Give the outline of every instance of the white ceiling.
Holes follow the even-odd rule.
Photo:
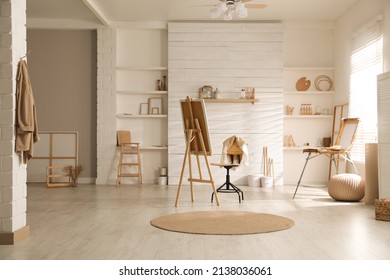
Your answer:
[[[211,20],[209,11],[219,0],[49,0],[27,0],[27,19],[59,19],[76,20],[101,23],[100,19],[104,19],[109,23],[113,21],[163,21],[186,20]],[[337,19],[346,11],[360,0],[252,0],[252,3],[264,3],[268,5],[265,9],[248,9],[249,17],[245,20],[275,20],[322,21],[333,21]]]

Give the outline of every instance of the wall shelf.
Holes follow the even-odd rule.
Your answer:
[[[284,118],[287,119],[331,119],[334,117],[331,115],[285,115]]]
[[[168,149],[167,145],[168,141],[168,114],[168,91],[164,88],[159,87],[158,80],[168,82],[168,31],[160,26],[152,27],[146,26],[134,27],[128,27],[117,28],[117,37],[116,72],[116,88],[115,92],[116,104],[116,125],[118,130],[130,130],[132,141],[140,143],[143,164],[142,167],[142,176],[144,182],[153,183],[157,182],[157,170],[158,166],[168,166]],[[151,107],[159,107],[158,114],[149,114]],[[150,98],[154,98],[157,102],[150,104]],[[131,177],[128,181],[132,182]]]
[[[115,68],[118,70],[127,71],[164,71],[168,70],[168,67],[162,66],[151,67],[133,66],[127,66],[125,67],[119,67]]]
[[[207,103],[251,103],[253,104],[260,101],[257,99],[204,99],[204,102]]]
[[[117,118],[167,118],[167,117],[166,113],[165,115],[147,115],[131,114],[117,114]]]
[[[300,146],[296,147],[283,147],[283,150],[286,151],[301,151],[301,152],[305,149],[316,149],[319,147],[307,146]]]
[[[301,173],[304,162],[305,155],[303,153],[303,149],[317,148],[317,143],[322,142],[323,138],[331,136],[333,114],[333,99],[335,95],[334,85],[328,90],[316,86],[316,79],[322,75],[326,75],[333,80],[334,74],[334,67],[301,67],[284,67],[283,72],[283,89],[284,105],[286,112],[290,109],[287,106],[294,108],[293,115],[287,115],[287,113],[283,116],[284,124],[284,137],[292,136],[294,143],[298,146],[292,147],[283,147],[284,156],[283,160],[284,170],[284,178],[285,182],[289,182],[296,181]],[[320,172],[307,172],[305,180],[313,182],[326,182],[327,176]],[[297,91],[297,82],[304,77],[311,82],[306,91]],[[328,161],[325,159],[316,161],[312,165],[319,170],[328,170]],[[312,113],[319,112],[322,114],[316,115],[300,115],[300,109],[304,110],[309,107]],[[288,144],[288,138],[285,138],[285,144]],[[311,146],[303,146],[307,142]]]
[[[116,92],[119,94],[142,94],[161,95],[165,95],[169,92],[168,91],[164,91],[146,90],[133,90],[129,91],[123,90],[117,90]]]

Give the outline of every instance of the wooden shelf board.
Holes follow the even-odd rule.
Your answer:
[[[205,99],[203,100],[207,103],[251,103],[253,104],[260,101],[257,99]]]
[[[333,118],[333,115],[284,115],[284,118],[287,119],[329,119]]]
[[[50,174],[46,176],[49,178],[68,178],[70,177],[69,174]]]
[[[162,94],[160,95],[166,94],[169,92],[167,91],[161,91],[145,90],[132,90],[130,91],[120,90],[115,91],[119,94],[158,94],[156,95]]]
[[[305,146],[298,146],[296,147],[283,147],[283,150],[286,151],[303,151],[305,149],[316,149],[319,147]]]
[[[133,114],[135,115],[129,114],[117,114],[117,118],[167,118],[167,115],[145,115]]]
[[[160,66],[151,67],[137,66],[129,66],[127,67],[119,67],[115,68],[118,70],[133,71],[163,71],[168,70],[168,67]]]

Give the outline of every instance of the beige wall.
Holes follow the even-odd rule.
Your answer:
[[[81,181],[90,178],[96,178],[96,83],[97,72],[96,51],[96,31],[84,30],[34,30],[27,31],[27,39],[28,49],[31,53],[28,58],[30,74],[37,111],[39,130],[44,131],[65,131],[72,130],[79,132],[79,164],[85,167],[81,175]]]

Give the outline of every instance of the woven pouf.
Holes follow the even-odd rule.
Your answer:
[[[347,173],[348,174],[341,174],[335,175],[329,180],[328,185],[328,192],[330,196],[334,199],[338,201],[359,201],[364,198],[365,193],[365,189],[364,180],[359,175],[355,174],[351,174]]]

